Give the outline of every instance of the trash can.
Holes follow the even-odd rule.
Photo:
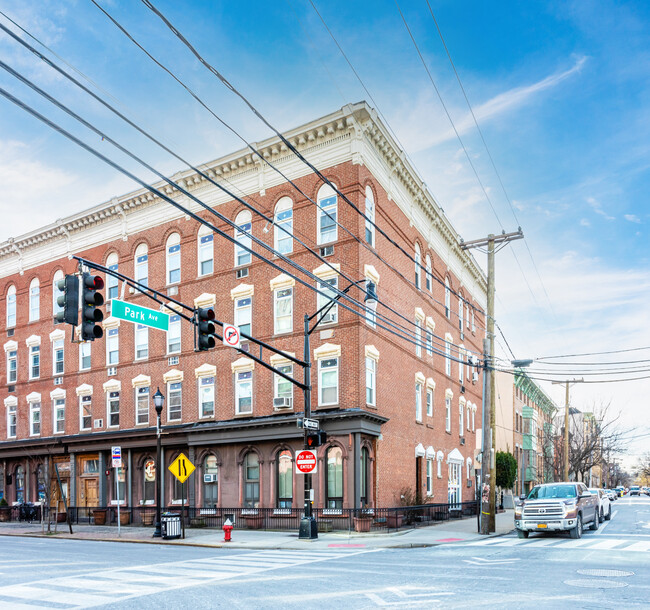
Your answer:
[[[161,515],[161,537],[164,539],[175,539],[181,537],[181,521],[179,513],[166,512]]]

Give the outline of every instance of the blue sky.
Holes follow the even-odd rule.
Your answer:
[[[429,0],[527,241],[515,243],[497,255],[497,319],[517,357],[613,350],[650,345],[648,229],[650,218],[650,5],[646,2],[466,2]],[[422,176],[460,234],[467,240],[516,228],[517,223],[473,123],[425,0],[399,3],[450,114],[503,225],[493,214],[411,41],[395,2],[314,2]],[[204,55],[280,129],[289,128],[367,97],[308,0],[236,3],[159,1],[155,3]],[[0,0],[0,8],[109,93],[132,118],[196,164],[240,148],[241,144],[130,43],[91,2]],[[6,220],[0,228],[1,241],[134,188],[129,182],[0,99],[0,177],[4,185],[0,200]],[[220,115],[253,142],[270,134],[228,90],[207,73],[141,2],[100,1],[150,51],[185,79]],[[179,164],[132,134],[100,108],[85,100],[7,37],[0,34],[0,57],[168,173],[180,169]],[[623,412],[624,424],[649,427],[646,404],[650,386],[647,381],[575,387],[573,405],[588,410],[602,401]],[[0,84],[67,126],[73,125],[2,72]],[[648,359],[648,350],[601,360]],[[560,404],[564,394],[556,387],[546,388]],[[501,338],[500,354],[508,355]],[[638,442],[630,453],[643,449]]]

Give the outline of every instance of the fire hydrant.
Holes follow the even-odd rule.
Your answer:
[[[224,532],[225,537],[224,538],[224,542],[228,542],[232,541],[231,538],[231,533],[233,529],[233,526],[230,520],[231,519],[226,519],[222,528]]]

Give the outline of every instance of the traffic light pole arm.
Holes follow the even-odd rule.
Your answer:
[[[318,316],[317,320],[311,329],[307,327],[306,331],[308,335],[311,335],[318,325],[331,309],[340,299],[343,295],[348,293],[353,286],[358,285],[366,281],[367,280],[363,279],[352,283],[344,289],[341,293],[324,305],[313,314],[307,318],[309,322]]]

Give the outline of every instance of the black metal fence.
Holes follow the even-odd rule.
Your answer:
[[[315,508],[313,512],[320,532],[335,531],[387,531],[425,526],[444,521],[477,515],[477,505],[474,501],[451,504],[432,504],[387,508],[337,509]],[[187,527],[221,529],[226,519],[230,520],[235,529],[283,530],[298,530],[304,512],[302,508],[265,508],[181,507],[176,505],[165,507],[161,512],[183,513]],[[117,506],[104,507],[68,507],[69,519],[74,524],[117,525]],[[124,507],[120,506],[121,525],[153,526],[155,518],[155,506]],[[28,521],[37,522],[41,520],[41,507],[37,505],[22,505],[0,509],[0,521]],[[67,520],[67,514],[58,513],[56,518],[51,509],[44,507],[44,519],[57,519],[64,524]]]

